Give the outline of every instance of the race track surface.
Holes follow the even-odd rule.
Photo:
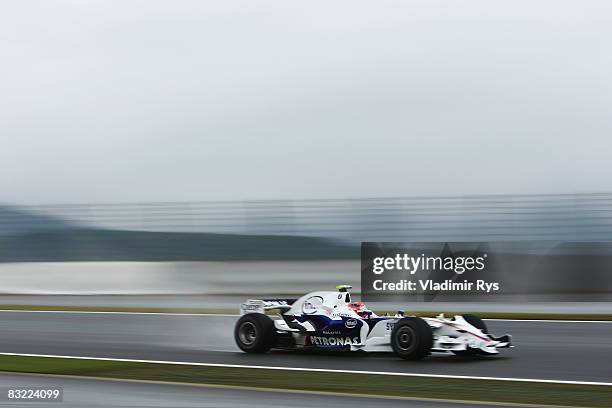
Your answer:
[[[399,400],[276,392],[253,390],[152,383],[142,383],[73,378],[63,378],[43,376],[0,374],[0,387],[30,387],[34,386],[55,387],[63,387],[64,398],[62,402],[13,402],[0,402],[0,406],[11,406],[23,408],[60,407],[127,407],[228,408],[244,407],[255,408],[302,408],[325,407],[368,408],[372,407],[389,408],[409,407],[442,408],[460,407],[464,408],[481,407],[481,405],[446,403],[446,402]]]
[[[437,355],[418,362],[403,361],[392,354],[271,352],[263,355],[248,355],[238,351],[233,339],[234,316],[205,316],[85,313],[27,312],[0,312],[0,352],[156,360],[188,362],[197,362],[374,371],[538,379],[612,382],[612,323],[527,322],[523,321],[487,321],[490,329],[494,334],[512,333],[516,348],[503,350],[499,356],[472,359],[448,355]]]

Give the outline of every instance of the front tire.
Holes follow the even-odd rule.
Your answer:
[[[266,315],[259,313],[251,313],[242,316],[236,323],[234,332],[235,342],[242,351],[249,353],[266,353],[274,344],[276,336],[276,332],[273,320]]]
[[[432,331],[428,323],[423,319],[416,317],[405,317],[396,322],[391,334],[391,345],[395,354],[406,360],[419,360],[429,355],[433,344],[433,336]]]
[[[484,321],[478,316],[470,314],[465,314],[467,315],[462,315],[463,319],[468,323],[473,326],[482,331],[483,333],[488,334],[488,329]]]
[[[462,315],[463,319],[468,323],[473,326],[482,331],[483,333],[488,334],[488,329],[485,323],[479,316],[468,314]],[[452,351],[455,355],[467,357],[472,357],[484,355],[488,354],[478,349],[474,349],[468,348],[470,349],[459,351]]]

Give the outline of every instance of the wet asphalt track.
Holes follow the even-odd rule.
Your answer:
[[[233,326],[236,316],[195,316],[171,315],[4,312],[0,312],[0,352],[20,353],[196,362],[376,371],[390,371],[416,373],[605,382],[612,382],[612,323],[592,323],[488,321],[489,329],[496,334],[511,333],[517,348],[504,350],[499,356],[471,359],[445,355],[433,356],[417,363],[404,361],[391,354],[329,353],[316,354],[310,353],[273,352],[262,355],[249,355],[239,352],[233,341]]]

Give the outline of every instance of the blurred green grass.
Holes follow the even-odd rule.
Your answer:
[[[0,371],[10,372],[84,376],[104,378],[145,380],[239,386],[274,389],[345,393],[376,396],[447,399],[469,401],[541,404],[564,406],[610,407],[612,400],[612,387],[488,380],[448,379],[420,377],[395,377],[372,374],[333,373],[247,368],[212,367],[90,360],[16,356],[0,356]]]

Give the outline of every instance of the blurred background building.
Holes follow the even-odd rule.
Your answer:
[[[612,194],[568,194],[564,195],[509,195],[357,199],[190,202],[0,206],[0,270],[4,275],[4,293],[197,293],[201,294],[264,293],[296,293],[344,282],[352,283],[360,290],[359,244],[363,241],[412,242],[563,242],[612,242]],[[607,281],[600,277],[596,279],[580,279],[583,284],[576,291],[601,292]],[[540,289],[546,291],[550,278],[542,277]],[[556,288],[563,287],[563,276],[558,274]],[[578,247],[578,253],[586,252],[585,247]]]
[[[88,229],[181,233],[202,233],[252,235],[275,235],[329,238],[351,243],[366,241],[503,241],[525,240],[588,241],[610,240],[612,236],[612,193],[593,194],[457,196],[453,197],[396,197],[373,199],[283,200],[124,203],[110,204],[83,204],[16,206],[4,205],[0,207],[0,233],[5,236],[54,231]]]

